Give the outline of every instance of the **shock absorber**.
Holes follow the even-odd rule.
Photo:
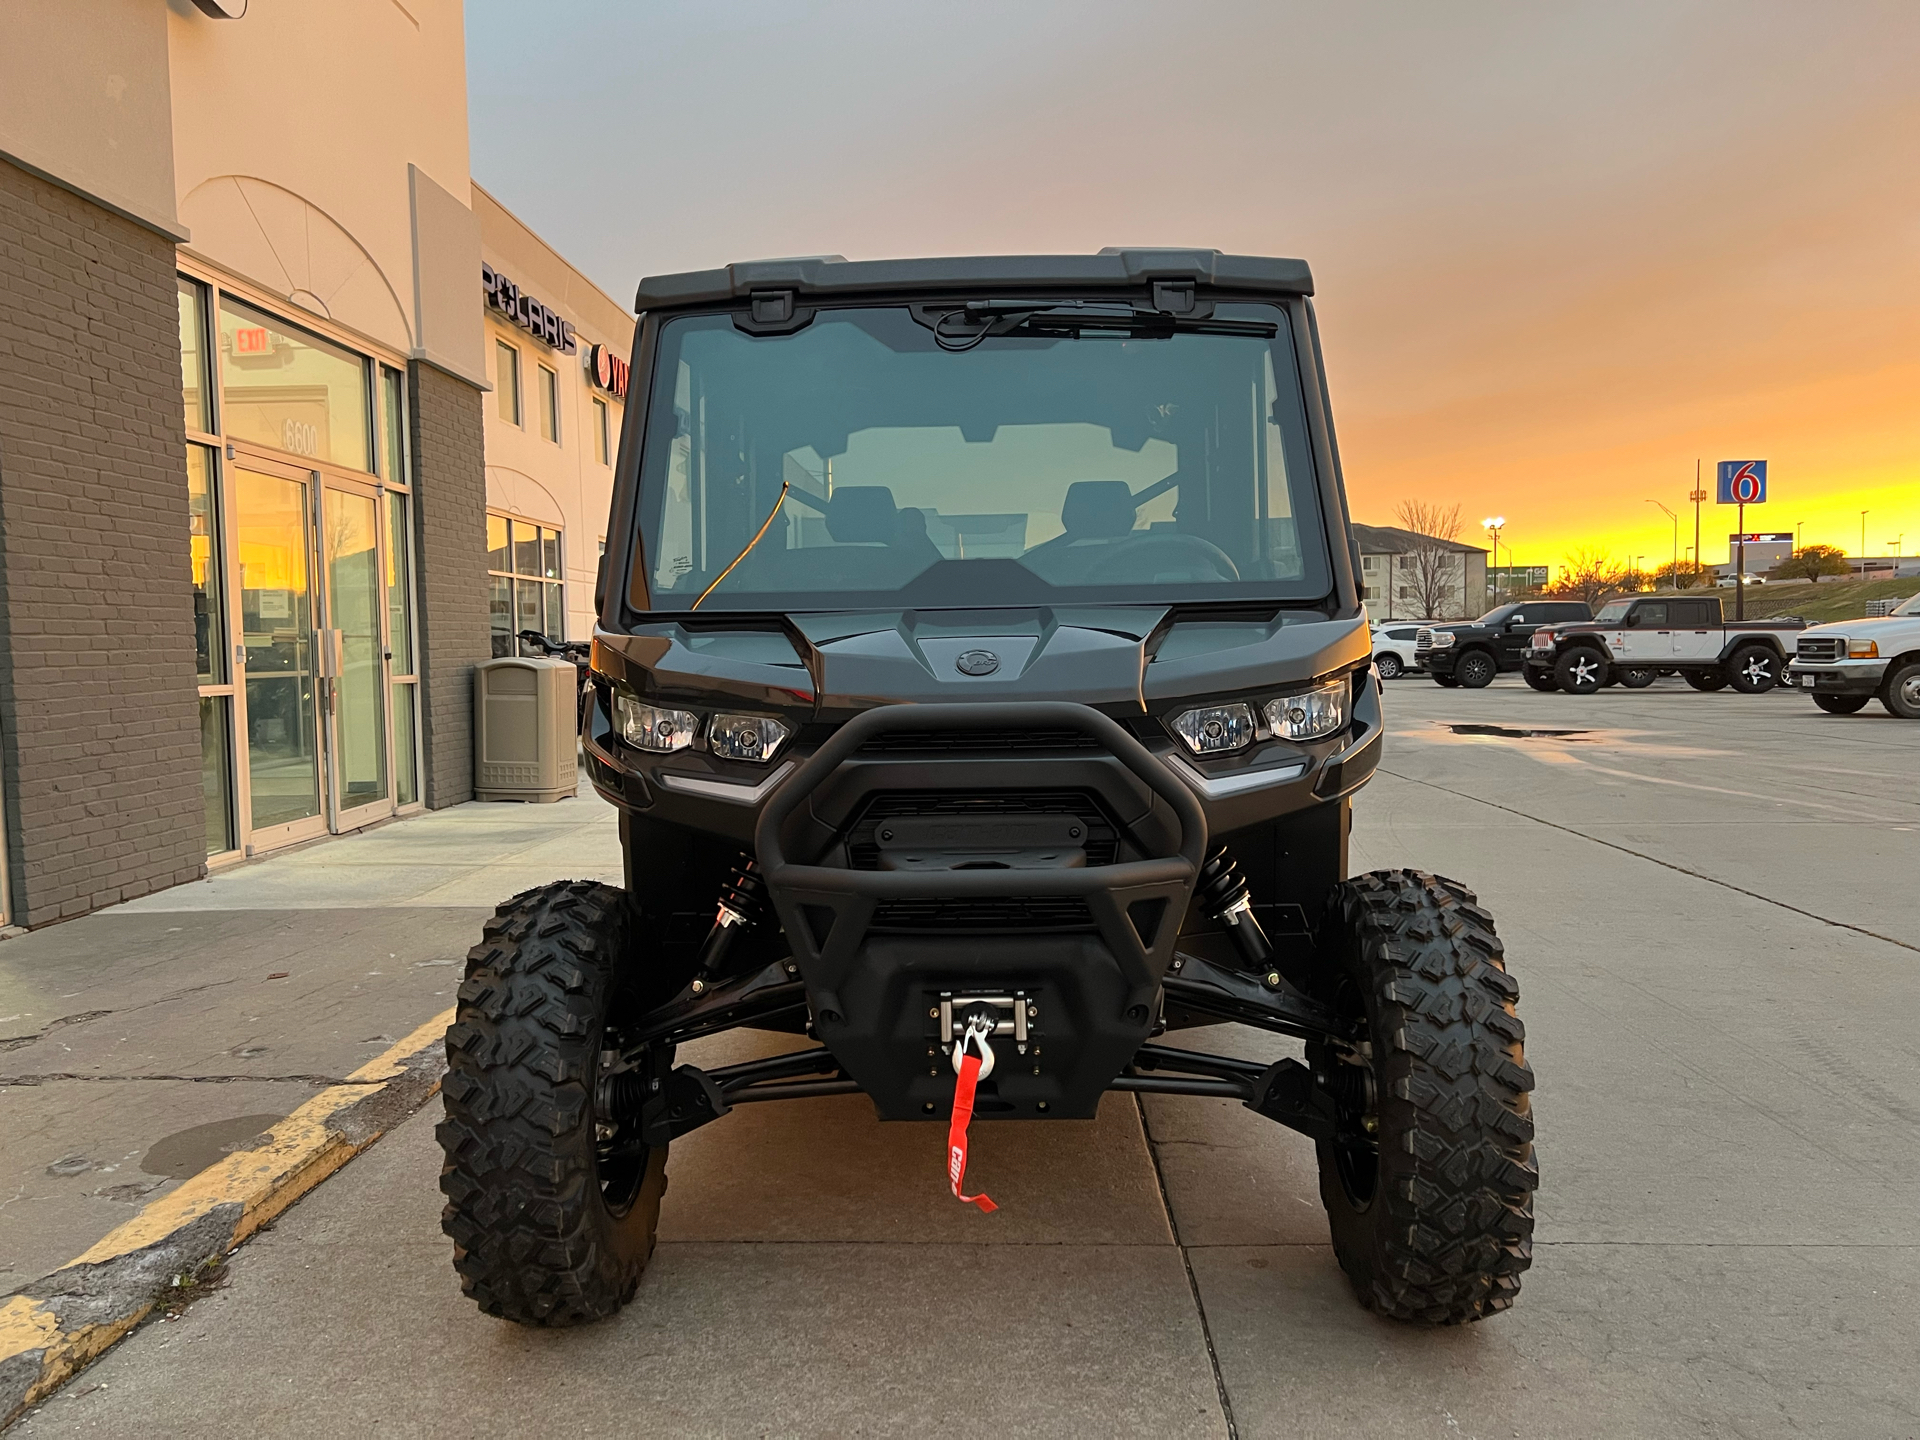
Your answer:
[[[1245,968],[1264,977],[1274,974],[1272,948],[1252,909],[1248,884],[1225,845],[1220,845],[1204,863],[1196,890],[1204,908],[1225,927],[1240,955]]]
[[[743,850],[732,864],[721,890],[714,923],[703,944],[693,988],[697,994],[721,974],[726,956],[736,936],[762,922],[768,913],[769,901],[764,879],[755,859]]]

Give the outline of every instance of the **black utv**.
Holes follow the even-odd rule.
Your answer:
[[[1108,250],[1095,256],[755,263],[645,280],[581,729],[597,792],[619,810],[626,885],[558,882],[506,901],[471,952],[446,1050],[444,1217],[465,1289],[489,1314],[556,1326],[607,1317],[632,1297],[653,1246],[671,1141],[748,1103],[862,1092],[883,1120],[930,1121],[928,1181],[961,1193],[966,1120],[1086,1120],[1112,1091],[1230,1098],[1314,1142],[1335,1253],[1366,1307],[1415,1323],[1470,1322],[1510,1306],[1529,1263],[1535,1171],[1523,1031],[1492,918],[1464,885],[1411,869],[1348,875],[1351,797],[1379,763],[1383,726],[1305,264],[1204,251]],[[739,1026],[792,1035],[785,1054],[705,1069],[676,1060],[677,1046]],[[1305,1042],[1271,1064],[1206,1052],[1204,1028],[1232,1022]]]

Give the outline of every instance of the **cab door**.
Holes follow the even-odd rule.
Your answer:
[[[1634,606],[1626,618],[1626,628],[1623,633],[1623,652],[1618,655],[1623,662],[1636,666],[1660,666],[1669,663],[1672,657],[1672,646],[1669,607],[1666,602],[1643,602]]]
[[[1716,658],[1722,645],[1722,632],[1712,624],[1712,602],[1697,600],[1671,601],[1673,624],[1672,630],[1673,652],[1676,659],[1684,661],[1702,661]]]

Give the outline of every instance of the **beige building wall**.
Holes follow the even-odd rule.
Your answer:
[[[168,9],[160,0],[0,0],[0,156],[176,240],[183,235],[176,213],[173,146],[168,79]]]
[[[584,363],[594,344],[604,345],[624,361],[630,356],[635,324],[633,315],[597,287],[479,185],[471,188],[485,262],[576,328],[578,353],[562,354],[491,308],[485,310],[487,360],[495,390],[488,398],[486,418],[487,491],[490,512],[562,530],[567,638],[588,639],[594,622],[593,592],[611,504],[613,479],[612,450],[617,447],[623,404],[591,382]],[[501,343],[512,346],[519,359],[521,420],[516,424],[502,413],[509,398],[498,373]],[[542,365],[555,371],[559,404],[558,437],[551,441],[542,434],[538,374]],[[609,454],[603,463],[596,449],[594,399],[606,401],[609,413]]]
[[[190,5],[148,3],[137,8],[164,15],[171,80],[171,167],[186,252],[403,357],[425,359],[474,383],[484,384],[476,226],[466,205],[469,181],[464,32],[461,0],[252,0],[241,20],[212,20]]]

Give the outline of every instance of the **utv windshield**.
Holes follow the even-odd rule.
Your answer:
[[[1225,334],[1196,329],[994,333],[955,349],[905,306],[828,309],[791,335],[746,334],[730,314],[686,315],[661,325],[642,461],[639,552],[630,593],[636,609],[769,610],[1320,598],[1331,586],[1289,316],[1278,305],[1220,304],[1214,314]]]

